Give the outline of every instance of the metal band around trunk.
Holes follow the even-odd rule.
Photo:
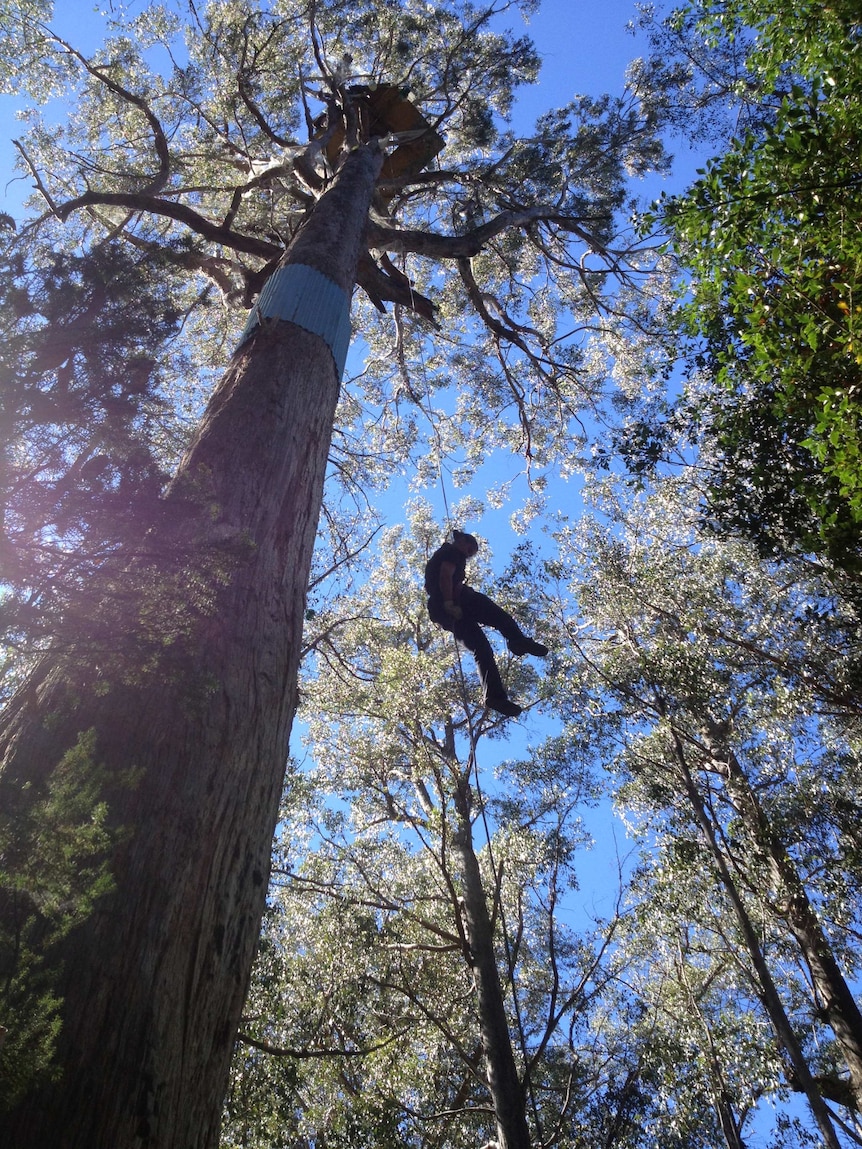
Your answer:
[[[240,339],[240,347],[264,319],[271,318],[289,321],[321,337],[331,350],[340,380],[344,368],[351,336],[350,311],[350,297],[333,281],[312,267],[297,263],[278,268],[267,281],[251,311]]]

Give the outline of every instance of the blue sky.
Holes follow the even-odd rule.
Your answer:
[[[540,10],[524,28],[516,11],[509,14],[503,23],[531,34],[544,63],[538,84],[522,92],[515,116],[515,130],[529,131],[537,115],[550,108],[567,103],[576,94],[621,93],[626,67],[633,58],[647,51],[643,34],[634,35],[627,27],[636,15],[634,0],[544,0]],[[572,908],[586,916],[609,913],[617,888],[617,851],[624,854],[629,847],[621,823],[614,818],[607,802],[598,810],[585,811],[585,823],[597,840],[597,848],[580,866],[582,887]],[[19,101],[5,95],[0,98],[0,211],[21,219],[21,203],[30,183],[14,171],[16,154],[12,141],[21,128],[14,115]],[[77,46],[87,51],[99,42],[104,21],[99,14],[101,5],[82,6],[80,0],[57,0],[53,27]],[[646,196],[657,196],[662,190],[679,191],[689,183],[703,160],[677,141],[674,174],[666,181],[655,179],[641,189]],[[512,507],[489,511],[478,526],[481,534],[493,540],[496,569],[504,566],[508,549],[516,540],[507,521]],[[509,742],[499,747],[501,755],[517,755],[542,733],[541,724],[534,721],[509,725]],[[578,513],[577,484],[571,483],[555,490],[556,505],[571,514]],[[387,504],[394,519],[398,519],[406,494],[406,486],[393,490]],[[448,485],[447,496],[451,503],[464,493]],[[432,495],[442,516],[442,489]],[[133,0],[127,6],[133,13],[140,6]]]
[[[627,31],[627,25],[636,16],[634,0],[544,0],[539,11],[525,25],[516,9],[502,17],[500,22],[532,36],[544,62],[539,82],[522,93],[516,113],[516,126],[527,131],[538,113],[566,102],[576,94],[616,93],[622,90],[625,68],[631,59],[645,51],[644,36]],[[1,96],[0,107],[0,210],[19,218],[21,198],[29,183],[15,178],[14,168],[16,153],[11,141],[22,128],[14,116],[19,103],[15,97]],[[105,9],[110,10],[111,2],[84,6],[77,0],[57,0],[52,26],[76,46],[89,49],[102,39]],[[685,177],[693,170],[687,156],[680,154]],[[145,5],[132,0],[126,7],[133,13]]]
[[[526,31],[534,40],[543,62],[538,84],[522,90],[515,114],[515,130],[529,133],[538,114],[570,101],[576,94],[618,94],[623,90],[626,67],[633,58],[646,51],[644,34],[633,34],[628,25],[636,16],[633,0],[545,0],[539,11],[525,24],[516,8],[499,20],[519,33]],[[19,102],[11,97],[1,97],[0,110],[0,209],[19,219],[22,215],[21,202],[31,183],[14,171],[16,153],[11,140],[22,129],[14,114]],[[52,27],[76,46],[89,51],[102,40],[105,8],[111,8],[111,0],[102,5],[82,6],[79,0],[58,0]],[[462,524],[489,539],[494,547],[494,569],[502,570],[510,548],[522,540],[510,529],[512,505],[488,510],[481,521]],[[607,809],[587,816],[593,830],[609,847],[599,851],[593,861],[609,868],[604,880],[589,879],[590,895],[609,885],[612,898],[616,882],[616,851],[612,843],[612,820]],[[513,471],[521,469],[521,461],[502,458],[484,470],[475,492],[480,498],[485,486],[508,479]],[[447,475],[437,490],[422,493],[432,501],[441,520],[445,514],[444,495],[451,505],[471,490],[456,489]],[[403,518],[405,500],[410,497],[407,478],[380,500],[393,521]],[[577,514],[580,507],[579,482],[572,481],[556,489],[554,503],[567,514]],[[533,719],[529,724],[511,724],[511,742],[503,752],[513,754],[523,752],[530,737],[540,733]],[[680,180],[654,181],[642,189],[645,195],[656,196],[664,187],[679,187],[690,178],[693,163],[684,156]],[[528,493],[522,481],[513,490],[516,502]],[[129,0],[128,10],[133,13],[143,7],[145,0]],[[59,102],[55,107],[58,118],[64,112]],[[625,836],[617,823],[617,836]],[[350,366],[361,369],[356,359]],[[595,827],[600,817],[601,829]]]

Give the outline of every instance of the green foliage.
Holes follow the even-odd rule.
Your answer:
[[[858,574],[862,560],[859,541],[862,518],[862,364],[860,283],[862,244],[858,159],[862,145],[862,46],[857,12],[851,4],[753,5],[742,2],[716,7],[693,5],[699,35],[727,38],[749,31],[746,65],[758,86],[762,117],[731,143],[725,154],[710,162],[691,191],[664,203],[663,216],[691,276],[682,310],[685,332],[702,342],[697,362],[713,383],[702,402],[700,438],[715,469],[709,509],[719,527],[754,537],[767,553],[787,549],[823,555],[836,566]]]
[[[561,1120],[558,1145],[575,1147],[588,1129],[648,1110],[650,1104],[621,1068],[630,1050],[617,1047],[615,1034],[591,1032],[586,977],[596,977],[601,926],[580,936],[560,908],[576,883],[576,862],[587,843],[580,815],[597,797],[577,716],[528,751],[499,762],[497,720],[480,707],[472,660],[427,618],[420,573],[442,534],[425,506],[417,504],[411,530],[391,531],[368,560],[368,579],[340,600],[340,620],[321,610],[309,622],[312,649],[304,685],[307,743],[313,758],[291,777],[276,848],[270,907],[247,1008],[246,1038],[238,1046],[224,1144],[240,1144],[243,1129],[274,1129],[299,1143],[468,1148],[494,1137],[493,1115],[486,1086],[481,1024],[464,933],[460,866],[452,840],[461,829],[456,801],[469,792],[473,837],[494,926],[494,939],[513,1047],[532,1059],[532,1120],[551,1130]],[[471,577],[533,628],[542,575],[538,558],[524,546],[495,580],[487,552]],[[538,694],[539,684],[529,661],[500,657],[513,690]],[[276,1095],[263,1115],[252,1112],[255,1090]],[[608,1072],[588,1052],[596,1040],[608,1048]],[[563,1097],[577,1095],[576,1116],[560,1111]]]
[[[0,358],[3,381],[3,433],[0,442],[0,576],[4,585],[1,624],[13,643],[33,645],[79,618],[91,610],[92,580],[109,565],[117,547],[143,533],[157,506],[164,479],[170,420],[159,386],[163,371],[157,360],[179,319],[154,278],[158,270],[148,261],[133,259],[118,245],[101,246],[83,256],[46,252],[22,239],[7,247],[0,270],[3,329]]]
[[[49,37],[44,22],[51,19],[54,7],[53,0],[3,0],[0,4],[0,91],[7,93],[20,91],[23,86],[33,98],[44,101],[61,91],[63,83],[68,79],[70,69],[64,67],[52,58]]]
[[[76,746],[65,755],[42,789],[20,789],[0,779],[0,1023],[8,1030],[0,1051],[0,1112],[10,1108],[35,1085],[58,1072],[53,1059],[62,1003],[56,993],[61,973],[51,949],[89,915],[94,902],[113,888],[106,854],[115,836],[107,824],[108,808],[103,796],[104,774],[94,757],[95,732],[82,733]]]
[[[186,440],[187,421],[171,388],[172,377],[188,363],[172,343],[180,325],[173,265],[156,253],[141,258],[119,243],[100,244],[83,254],[49,251],[28,232],[8,246],[0,263],[0,371],[3,379],[0,463],[0,639],[4,652],[2,694],[9,695],[38,651],[76,644],[103,651],[103,673],[117,651],[119,634],[139,646],[142,669],[186,629],[191,617],[210,609],[213,595],[245,546],[242,541],[202,545],[194,519],[208,518],[207,491],[188,481],[170,505],[163,497],[169,471]],[[170,543],[130,562],[130,551],[158,525],[174,533]]]
[[[680,775],[674,733],[680,737],[815,1073],[836,1082],[843,1071],[756,839],[743,821],[721,771],[728,738],[825,921],[832,946],[848,969],[857,969],[855,936],[860,920],[857,808],[860,784],[854,608],[801,561],[780,581],[752,546],[705,535],[697,521],[697,472],[636,499],[610,485],[594,491],[597,516],[561,532],[558,560],[544,563],[535,546],[519,546],[499,578],[484,564],[474,577],[514,610],[538,610],[554,652],[540,689],[561,728],[497,762],[482,717],[471,710],[475,684],[464,680],[449,641],[426,624],[419,581],[423,557],[439,538],[426,507],[415,505],[412,529],[391,534],[368,559],[369,581],[345,597],[341,619],[315,613],[304,712],[311,760],[291,778],[275,858],[276,877],[235,1069],[225,1144],[259,1144],[276,1135],[302,1143],[400,1144],[428,1149],[466,1149],[494,1135],[480,1114],[487,1110],[475,1000],[458,930],[458,873],[451,854],[452,796],[469,760],[474,819],[482,870],[497,925],[496,948],[513,1037],[531,1065],[531,1119],[558,1149],[606,1141],[627,1149],[660,1143],[674,1149],[710,1149],[732,1122],[746,1141],[757,1111],[777,1107],[779,1129],[790,1092],[783,1058],[756,988],[740,930]],[[639,850],[615,914],[580,930],[575,891],[602,766]],[[584,882],[587,901],[604,892]]]
[[[68,358],[47,366],[49,382],[25,376],[16,394],[40,396],[42,422],[18,399],[19,447],[43,482],[28,520],[21,483],[6,483],[19,552],[79,564],[78,587],[137,530],[179,441],[160,438],[163,392],[150,369],[181,314],[184,345],[210,367],[228,357],[244,309],[334,173],[316,140],[342,78],[405,83],[447,143],[434,173],[390,182],[376,199],[369,262],[413,282],[393,314],[379,315],[359,299],[353,313],[368,352],[363,372],[343,389],[332,466],[357,501],[346,517],[330,500],[308,616],[303,715],[313,762],[292,784],[276,847],[276,874],[226,1111],[224,1144],[472,1148],[494,1137],[452,842],[469,797],[510,1028],[525,1079],[536,1141],[576,1149],[586,1144],[700,1146],[719,1143],[718,1101],[727,1090],[739,1114],[776,1085],[778,1058],[731,954],[737,940],[673,773],[667,715],[655,716],[656,692],[670,696],[672,719],[695,740],[700,718],[731,708],[753,772],[761,771],[771,810],[806,874],[820,874],[823,903],[848,935],[857,909],[851,880],[832,857],[839,837],[857,849],[856,796],[817,804],[816,777],[853,779],[853,747],[840,729],[818,759],[787,695],[852,707],[854,656],[843,643],[850,622],[809,587],[785,613],[767,608],[776,587],[747,552],[676,569],[688,543],[664,533],[653,547],[586,539],[595,567],[577,591],[596,632],[585,646],[571,597],[553,591],[576,563],[568,552],[553,569],[525,546],[497,579],[487,564],[476,576],[532,629],[541,617],[558,654],[549,677],[501,652],[508,682],[553,728],[511,743],[508,728],[480,710],[473,666],[426,617],[419,581],[423,561],[443,535],[424,506],[409,530],[388,535],[366,569],[354,560],[374,530],[370,493],[401,468],[428,483],[453,459],[458,483],[474,480],[492,450],[524,455],[532,484],[520,525],[536,513],[547,475],[578,470],[585,438],[579,415],[605,392],[610,358],[622,386],[639,393],[655,378],[653,306],[637,290],[648,272],[660,303],[663,281],[651,254],[614,237],[629,203],[628,175],[667,167],[659,131],[678,72],[640,64],[622,98],[574,98],[518,140],[506,124],[518,86],[536,78],[535,49],[470,5],[327,0],[255,6],[227,1],[194,7],[153,6],[114,20],[112,39],[86,60],[34,23],[17,28],[19,50],[79,102],[69,123],[51,128],[30,109],[22,163],[58,208],[35,228],[48,247],[122,236],[130,310],[106,308],[112,330],[84,321]],[[601,764],[618,771],[636,829],[658,836],[659,866],[631,888],[636,909],[579,931],[567,916]],[[49,270],[44,308],[16,268],[8,289],[25,362],[37,365],[42,328],[64,320],[64,291],[78,323],[98,290],[100,272],[67,255]],[[141,593],[150,566],[118,584],[150,618],[165,615],[165,583]],[[433,347],[406,313],[415,291],[426,292],[443,327]],[[187,594],[205,608],[231,556],[216,556]],[[47,979],[30,1014],[49,1047],[56,1004]],[[33,602],[66,620],[68,599],[41,580]],[[792,757],[795,778],[774,778],[769,739]],[[767,109],[758,121],[778,137],[800,129]],[[20,608],[36,579],[9,568]],[[800,979],[788,975],[800,1018],[811,1018]],[[143,361],[140,393],[131,386],[130,344]],[[752,863],[750,899],[760,907],[762,867]],[[669,499],[649,513],[674,523],[680,506]],[[786,941],[773,915],[771,942],[781,958]],[[172,590],[171,609],[186,591],[182,564]],[[804,459],[812,429],[804,420],[797,435]],[[750,61],[765,90],[772,65]],[[83,831],[72,851],[87,874]],[[713,787],[720,816],[729,814],[727,795]],[[729,337],[745,350],[735,311]],[[133,300],[152,303],[143,320]]]
[[[367,358],[339,411],[338,473],[348,484],[383,483],[402,467],[427,468],[430,442],[464,457],[464,478],[496,450],[523,456],[535,479],[561,459],[569,473],[578,465],[583,435],[576,416],[608,383],[601,337],[609,332],[621,364],[625,342],[649,324],[640,290],[653,258],[634,237],[627,218],[631,176],[668,168],[660,133],[663,77],[642,66],[614,97],[575,96],[564,108],[549,111],[521,138],[508,121],[519,90],[537,79],[539,60],[530,38],[505,28],[510,17],[535,5],[504,0],[487,6],[331,0],[274,5],[210,4],[192,8],[175,1],[105,15],[106,42],[87,56],[23,14],[10,35],[20,54],[54,76],[63,77],[76,114],[61,124],[29,100],[19,166],[41,184],[32,207],[55,206],[37,225],[47,242],[92,244],[108,233],[186,278],[185,292],[173,285],[169,296],[185,317],[180,338],[196,373],[226,364],[254,296],[337,168],[338,160],[320,156],[320,125],[333,115],[337,85],[399,84],[446,142],[430,179],[415,171],[388,182],[375,209],[375,223],[398,234],[386,240],[369,235],[353,316],[367,346]],[[426,299],[446,335],[427,343],[428,328],[409,314],[415,298]],[[472,234],[466,254],[451,241]]]

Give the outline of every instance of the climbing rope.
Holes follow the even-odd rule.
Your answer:
[[[495,890],[499,891],[499,913],[519,1044],[525,1072],[527,1088],[538,1140],[542,1143],[542,1126],[531,1074],[528,1069],[528,1058],[525,1029],[516,984],[511,935],[507,922],[502,891],[501,874],[496,862],[492,841],[492,832],[487,818],[485,798],[481,787],[477,755],[478,738],[481,732],[474,720],[459,644],[453,633],[451,637],[455,650],[459,690],[466,717],[469,747],[467,777],[473,776],[476,794],[479,805],[487,848],[487,853]],[[425,415],[436,441],[437,475],[443,502],[447,532],[453,527],[444,478],[442,438],[436,421],[433,416],[430,387],[423,349],[419,359],[423,389],[423,401],[418,404]],[[402,348],[401,369],[407,374]],[[407,277],[412,298],[412,281]]]

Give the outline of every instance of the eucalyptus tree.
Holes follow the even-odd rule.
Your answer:
[[[610,499],[605,507],[619,530],[587,522],[561,536],[567,560],[579,566],[578,592],[590,633],[575,637],[578,650],[594,664],[598,683],[617,701],[609,718],[619,731],[620,802],[661,844],[654,881],[670,870],[679,931],[699,899],[696,928],[714,933],[712,963],[740,965],[773,1032],[786,1084],[805,1091],[824,1141],[838,1145],[835,1121],[855,1122],[859,1106],[859,1009],[852,990],[858,962],[858,856],[846,834],[847,811],[859,805],[859,701],[855,691],[838,698],[831,688],[857,660],[854,601],[840,599],[809,564],[771,568],[747,544],[723,542],[697,532],[697,492],[688,474],[639,499]],[[850,1118],[834,1118],[826,1101],[847,1107]]]
[[[532,467],[569,448],[570,424],[603,375],[601,356],[584,342],[595,327],[643,327],[645,308],[633,291],[645,261],[637,246],[612,238],[628,175],[664,162],[646,72],[620,100],[579,98],[542,118],[530,139],[516,139],[503,125],[518,86],[535,78],[537,60],[529,41],[493,30],[506,5],[318,3],[148,7],[131,19],[119,13],[104,44],[88,55],[50,30],[37,3],[4,10],[4,82],[34,97],[18,154],[45,213],[29,225],[44,242],[90,247],[107,237],[186,275],[171,295],[198,361],[215,370],[239,336],[238,313],[254,303],[247,327],[161,499],[159,522],[112,558],[111,600],[127,603],[107,642],[98,632],[101,601],[72,641],[51,644],[5,711],[2,740],[5,781],[37,796],[74,746],[105,771],[114,891],[51,951],[63,1000],[57,1078],[26,1097],[5,1124],[15,1145],[211,1145],[261,914],[296,691],[307,583],[356,283],[379,310],[394,305],[384,367],[379,332],[372,331],[371,397],[385,400],[390,419],[400,403],[424,398],[408,366],[421,341],[413,322],[438,323],[451,366],[432,365],[424,397],[438,377],[458,383],[460,420],[500,428],[493,442],[519,446]],[[35,100],[62,95],[74,111],[60,126],[40,121]]]
[[[338,608],[341,621],[321,611],[308,631],[314,646],[303,688],[310,760],[291,783],[278,842],[270,907],[234,1066],[224,1137],[225,1145],[262,1144],[277,1136],[296,1144],[456,1146],[548,1144],[579,1147],[601,1137],[616,1145],[640,1145],[655,1109],[625,1027],[606,1024],[601,1003],[614,966],[610,954],[617,918],[573,929],[568,902],[575,890],[578,852],[586,844],[582,813],[597,800],[596,781],[576,710],[563,719],[559,733],[540,739],[523,757],[494,763],[502,722],[475,705],[475,671],[457,656],[452,640],[428,620],[420,578],[423,564],[438,542],[438,529],[424,507],[417,507],[410,532],[400,529],[383,539],[366,583]],[[531,624],[520,559],[494,587],[495,596]],[[533,670],[511,659],[505,669],[523,692],[542,693]]]
[[[687,826],[676,835],[663,835],[659,845],[643,852],[643,860],[632,876],[628,892],[631,907],[618,940],[627,960],[624,966],[626,983],[640,1008],[631,1023],[654,1094],[664,1113],[663,1128],[681,1138],[699,1133],[704,1144],[740,1149],[763,1136],[766,1114],[778,1115],[779,1124],[789,1124],[785,1137],[799,1145],[817,1142],[788,1103],[790,1092],[768,1018],[764,1015],[758,988],[741,958],[746,945],[726,902],[715,895],[710,857],[700,848]]]

